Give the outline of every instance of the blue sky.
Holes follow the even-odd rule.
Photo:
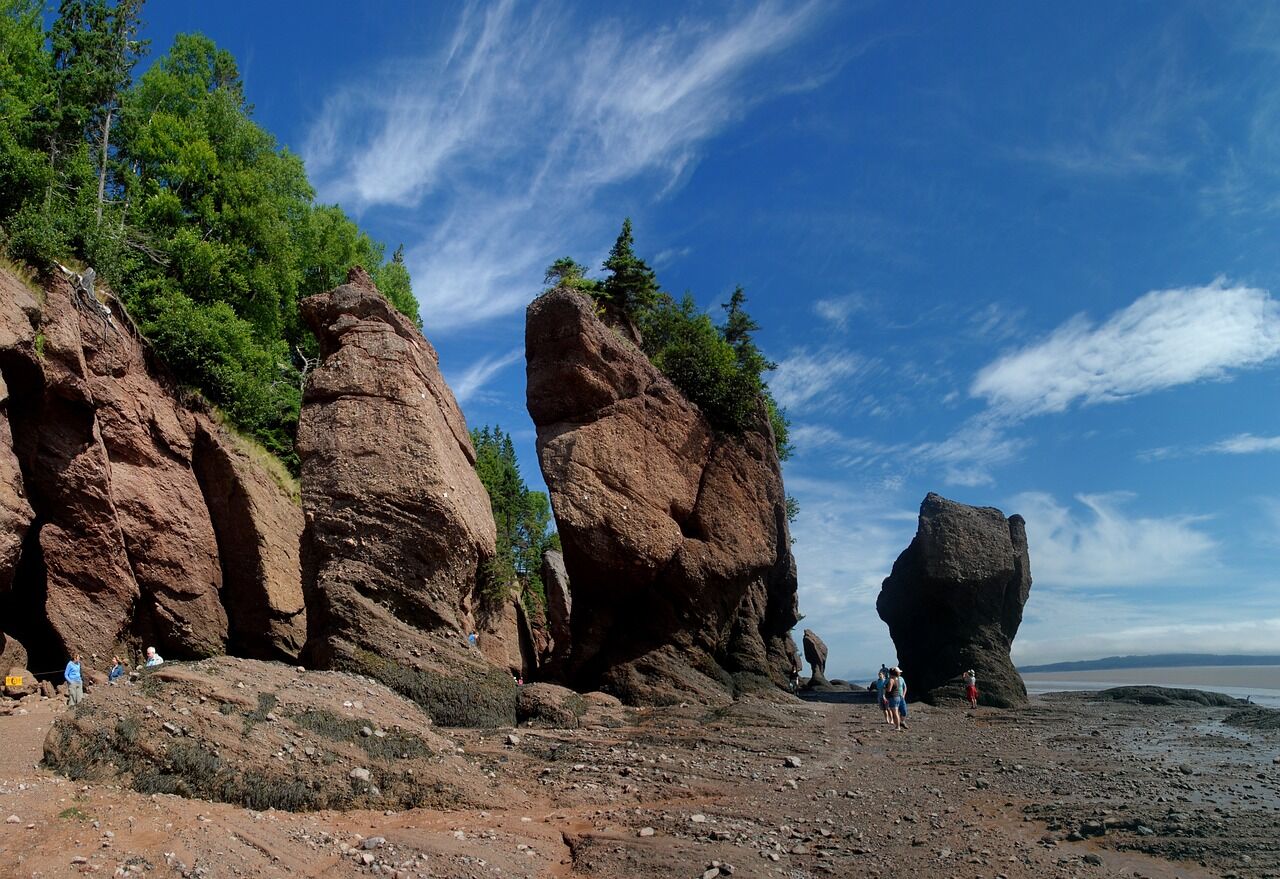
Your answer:
[[[1014,655],[1021,663],[1155,651],[1279,652],[1280,416],[1275,405],[1280,359],[1280,13],[1264,4],[780,3],[504,4],[154,3],[145,12],[156,53],[179,31],[201,30],[238,56],[257,119],[303,157],[323,199],[339,202],[391,248],[403,241],[426,328],[471,426],[498,422],[517,437],[525,477],[538,482],[532,427],[524,408],[523,307],[539,291],[543,268],[562,254],[598,266],[626,215],[665,287],[712,309],[741,283],[765,351],[780,364],[771,384],[791,415],[797,448],[784,477],[802,507],[795,529],[802,613],[830,646],[829,674],[859,674],[894,656],[873,604],[881,580],[913,535],[918,504],[928,491],[1026,516],[1035,583]]]

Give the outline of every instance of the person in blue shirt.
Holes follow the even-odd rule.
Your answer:
[[[873,685],[877,692],[877,703],[882,711],[885,719],[886,723],[892,725],[893,722],[890,714],[888,702],[886,698],[885,690],[888,683],[886,671],[879,673],[877,678]]]
[[[83,697],[83,680],[79,652],[72,655],[64,670],[64,677],[68,685],[68,704],[73,707],[79,704]]]
[[[124,676],[126,669],[119,657],[113,657],[113,664],[108,675],[108,684],[115,684],[118,680]]]

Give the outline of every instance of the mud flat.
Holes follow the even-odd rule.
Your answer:
[[[874,707],[820,693],[811,702],[747,700],[715,711],[693,706],[621,713],[611,722],[577,729],[439,730],[454,742],[459,785],[498,804],[488,808],[283,812],[134,791],[109,782],[74,782],[38,766],[44,735],[63,706],[54,700],[26,702],[25,714],[0,718],[0,877],[145,876],[637,877],[997,876],[1280,877],[1280,731],[1263,723],[1228,724],[1234,708],[1101,703],[1082,693],[1036,697],[1025,711],[913,709],[908,732],[886,728]]]

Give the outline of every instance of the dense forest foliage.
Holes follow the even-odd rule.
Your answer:
[[[760,327],[745,310],[746,295],[739,286],[723,306],[724,322],[718,325],[698,309],[692,296],[687,294],[678,301],[659,287],[655,272],[635,254],[631,221],[627,219],[603,267],[608,274],[601,280],[588,278],[586,267],[567,257],[557,260],[547,270],[544,281],[548,288],[567,286],[584,291],[596,300],[606,320],[633,331],[647,357],[700,409],[717,429],[736,434],[757,425],[761,405],[770,419],[779,458],[785,461],[791,454],[788,419],[771,394],[763,374],[776,368],[755,345],[752,334]]]
[[[548,533],[552,517],[551,505],[545,492],[529,490],[520,473],[511,437],[498,426],[470,431],[477,458],[476,471],[489,496],[497,530],[497,553],[486,578],[489,599],[506,598],[512,584],[519,584],[525,605],[533,611],[545,603],[545,592],[541,577],[542,555],[546,549],[560,549],[559,536],[554,532]]]
[[[340,284],[351,265],[362,264],[397,308],[417,321],[417,306],[399,249],[392,258],[336,206],[317,204],[300,159],[254,122],[234,57],[201,35],[179,35],[170,49],[137,78],[134,73],[149,48],[139,37],[142,0],[63,0],[46,28],[42,0],[0,0],[0,245],[10,258],[44,273],[57,261],[89,264],[120,298],[177,377],[223,409],[231,421],[296,469],[293,444],[301,394],[300,368],[316,343],[298,317],[297,300]]]

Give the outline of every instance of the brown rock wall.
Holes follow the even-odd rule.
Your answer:
[[[526,332],[528,408],[538,430],[539,461],[550,492],[573,592],[571,646],[563,676],[576,687],[605,689],[633,702],[665,702],[691,696],[714,701],[728,697],[736,677],[784,686],[795,658],[787,634],[796,621],[794,566],[785,516],[785,498],[772,437],[762,412],[759,428],[736,438],[716,435],[700,412],[633,346],[599,320],[588,298],[563,288],[540,297],[528,309]]]

